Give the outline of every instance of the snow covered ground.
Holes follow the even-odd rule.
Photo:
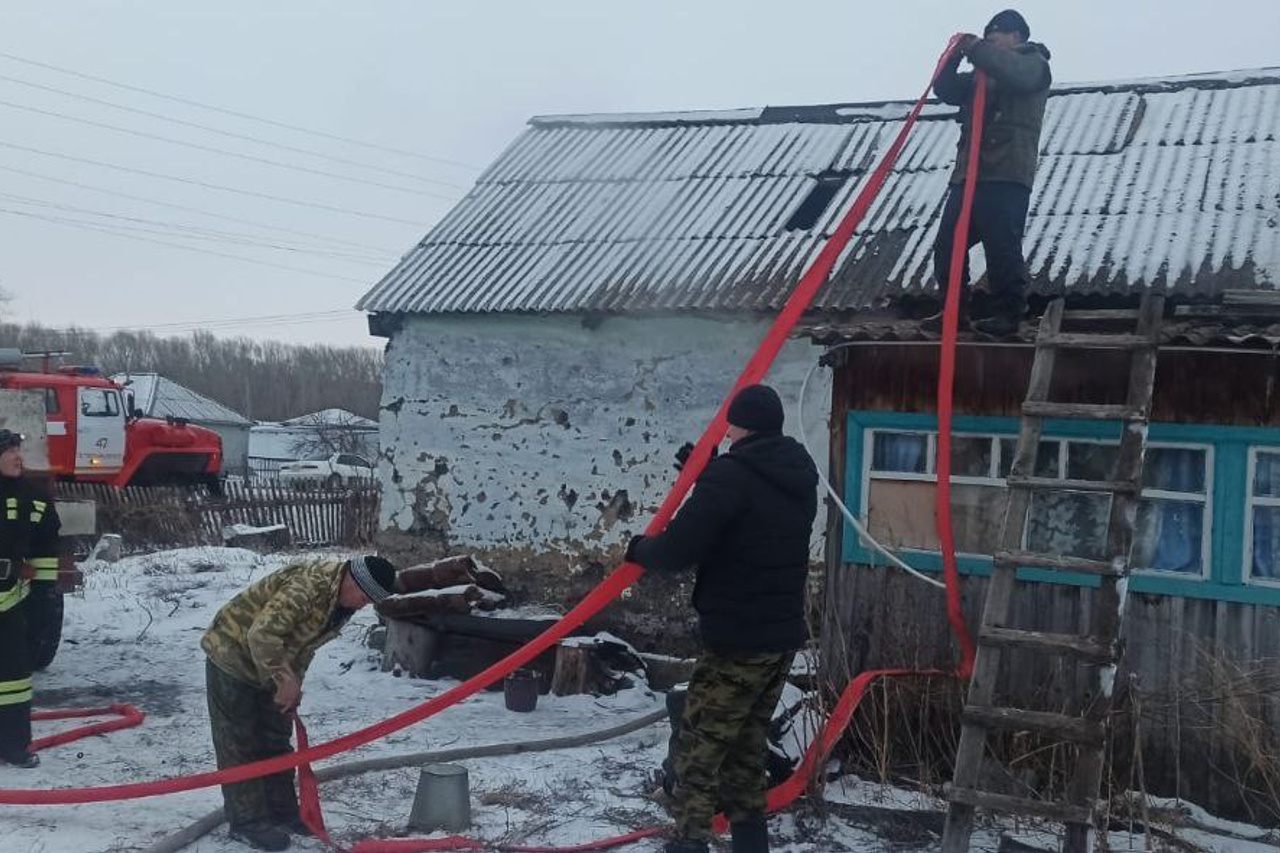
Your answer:
[[[129,701],[149,714],[142,726],[45,750],[39,769],[26,771],[0,765],[0,787],[36,788],[109,784],[188,774],[215,766],[207,728],[200,635],[219,605],[251,581],[281,566],[287,558],[224,548],[198,548],[86,565],[86,589],[68,599],[64,645],[49,671],[37,675],[37,707],[81,707]],[[652,775],[665,753],[668,727],[657,725],[617,740],[578,749],[469,761],[474,837],[501,843],[574,844],[668,821],[664,808],[650,797]],[[534,713],[516,715],[504,709],[501,693],[487,693],[339,760],[558,736],[614,726],[661,706],[664,697],[641,687],[606,698],[542,696]],[[218,790],[204,790],[144,800],[65,807],[0,807],[0,849],[6,853],[119,853],[140,849],[221,805]],[[936,849],[938,841],[927,822],[909,816],[912,810],[942,810],[937,800],[848,778],[828,786],[824,814],[808,806],[774,819],[775,850],[784,853],[924,851]],[[367,609],[317,656],[306,681],[301,711],[317,743],[383,719],[447,689],[452,683],[401,678],[379,671],[377,655],[362,643],[376,617]],[[404,833],[418,774],[409,769],[347,778],[321,786],[327,822],[339,842]],[[1274,852],[1274,845],[1198,834],[1192,839],[1206,851]],[[240,853],[247,849],[227,838],[224,826],[186,849],[192,853]],[[1114,835],[1112,850],[1144,850],[1142,836]],[[999,834],[992,828],[975,838],[974,850],[996,851]],[[661,842],[649,840],[618,849],[623,853],[652,853]],[[77,723],[37,723],[37,737]],[[319,843],[296,841],[293,849],[319,852]],[[1022,833],[1019,840],[1036,845],[1047,839]]]

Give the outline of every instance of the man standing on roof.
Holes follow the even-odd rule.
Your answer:
[[[1038,159],[1039,141],[1051,80],[1048,48],[1030,40],[1030,29],[1023,15],[1008,9],[996,15],[986,27],[983,38],[968,34],[934,85],[934,92],[941,101],[960,107],[961,137],[934,249],[935,278],[944,297],[948,286],[953,242],[962,201],[970,142],[970,118],[974,88],[974,73],[957,71],[962,57],[987,76],[987,97],[971,221],[966,249],[982,242],[986,260],[992,312],[990,317],[972,322],[973,330],[1002,337],[1016,332],[1025,312],[1029,273],[1023,253],[1024,230]],[[941,312],[923,321],[924,328],[936,331],[941,329]],[[968,285],[969,267],[966,254],[962,283]]]
[[[390,562],[375,556],[360,556],[347,560],[300,560],[254,583],[222,606],[201,642],[207,657],[206,673],[208,706],[218,768],[222,769],[290,753],[291,721],[301,699],[302,680],[317,649],[334,638],[357,610],[386,598],[394,589],[396,570]],[[230,835],[258,849],[279,851],[289,848],[289,833],[308,834],[301,819],[291,770],[222,787]]]
[[[801,443],[782,434],[785,413],[775,390],[758,384],[740,390],[728,408],[729,451],[711,460],[686,501],[662,534],[634,537],[627,549],[627,560],[656,571],[681,571],[697,566],[693,597],[704,650],[695,667],[679,728],[674,792],[676,832],[665,853],[707,853],[715,810],[722,805],[731,825],[733,853],[768,853],[765,805],[767,732],[795,653],[808,639],[804,602],[812,528],[817,509],[817,469]]]
[[[32,668],[28,627],[30,596],[57,582],[60,521],[51,498],[24,475],[24,461],[21,450],[22,436],[7,429],[0,429],[0,500],[3,504],[3,514],[0,518],[0,761],[22,768],[34,768],[40,761],[30,750],[31,736]]]

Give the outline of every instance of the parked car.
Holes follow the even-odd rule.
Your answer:
[[[322,485],[328,488],[338,488],[348,485],[366,484],[372,481],[374,476],[374,467],[372,463],[354,454],[336,453],[328,455],[321,455],[301,461],[283,464],[280,469],[280,479],[282,483],[295,486],[313,486]]]

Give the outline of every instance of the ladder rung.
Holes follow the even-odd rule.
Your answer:
[[[1032,711],[1014,708],[982,707],[966,707],[962,715],[965,722],[985,727],[1013,731],[1028,731],[1082,744],[1101,745],[1105,738],[1105,727],[1103,723],[1085,718],[1053,713]]]
[[[1067,655],[1097,664],[1109,664],[1117,662],[1118,656],[1115,644],[1102,639],[1071,634],[1061,634],[988,626],[982,628],[978,638],[983,645],[1035,649],[1050,653]]]
[[[1159,344],[1153,338],[1141,335],[1121,334],[1060,333],[1055,335],[1050,335],[1037,339],[1037,345],[1062,348],[1099,349],[1137,349],[1154,348]]]
[[[1009,488],[1021,488],[1060,491],[1075,491],[1117,493],[1136,493],[1139,489],[1138,484],[1128,481],[1089,480],[1071,479],[1059,479],[1047,477],[1033,477],[1010,474],[1006,481]]]
[[[1137,421],[1146,420],[1146,410],[1121,404],[1116,405],[1028,401],[1022,407],[1023,415],[1033,417]]]
[[[1124,561],[1112,562],[1065,555],[1052,555],[1021,551],[1001,551],[994,554],[994,560],[998,564],[1014,568],[1026,567],[1085,573],[1099,576],[1120,577],[1124,575]]]
[[[1136,321],[1138,314],[1137,309],[1079,309],[1073,310],[1069,309],[1064,311],[1062,319],[1066,321],[1094,321],[1125,320]]]
[[[1092,824],[1094,811],[1091,807],[1040,800],[1035,800],[978,790],[947,785],[945,792],[949,802],[971,807],[987,809],[1007,814],[1036,816],[1065,823]]]

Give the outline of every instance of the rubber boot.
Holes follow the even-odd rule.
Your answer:
[[[768,853],[769,849],[767,819],[762,815],[731,824],[732,853]]]
[[[24,769],[30,769],[39,765],[40,761],[39,757],[26,749],[14,749],[4,752],[0,757],[0,761]]]

